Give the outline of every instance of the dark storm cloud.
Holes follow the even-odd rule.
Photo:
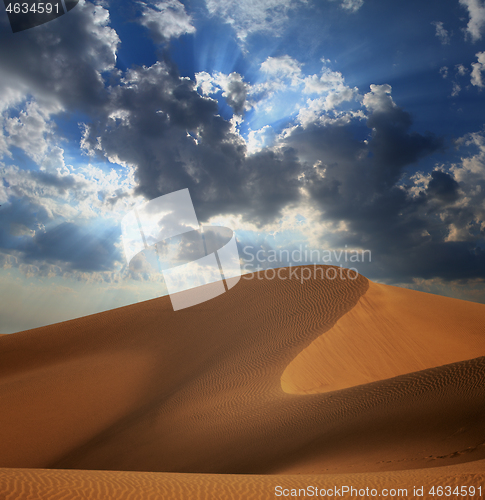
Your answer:
[[[410,131],[412,121],[409,115],[397,107],[388,107],[371,113],[366,123],[372,130],[370,139],[364,143],[354,138],[356,133],[362,134],[356,125],[332,127],[318,125],[295,129],[287,141],[289,145],[300,148],[305,157],[317,163],[306,175],[306,187],[314,202],[321,208],[325,222],[346,222],[346,230],[335,234],[334,243],[338,245],[357,245],[372,251],[376,264],[371,270],[377,279],[392,276],[394,280],[409,281],[413,277],[431,278],[438,277],[449,280],[485,277],[485,254],[479,242],[483,240],[483,234],[465,241],[450,241],[449,236],[453,227],[460,229],[469,227],[477,217],[471,206],[455,204],[460,198],[460,185],[451,174],[437,170],[431,172],[427,188],[416,191],[416,186],[407,173],[408,167],[426,156],[443,149],[443,141],[431,134],[422,135]]]
[[[42,261],[54,264],[59,262],[66,263],[69,270],[86,271],[105,271],[112,270],[114,261],[122,259],[118,249],[114,245],[119,238],[120,229],[116,228],[100,233],[73,223],[64,222],[44,232],[40,231],[23,247],[25,262],[33,262]]]
[[[325,222],[345,222],[347,230],[335,234],[334,244],[357,245],[371,250],[380,263],[374,270],[376,277],[395,277],[405,281],[415,276],[453,278],[481,276],[483,255],[473,240],[463,243],[448,241],[452,223],[469,224],[474,211],[453,206],[460,196],[459,184],[451,175],[440,171],[432,172],[427,188],[416,194],[416,187],[410,179],[409,168],[425,157],[444,149],[443,140],[433,135],[413,132],[411,116],[392,102],[389,86],[374,86],[367,100],[369,113],[365,122],[353,120],[348,124],[317,124],[294,128],[279,147],[248,155],[245,144],[233,130],[231,124],[219,116],[216,102],[197,93],[193,82],[179,76],[169,62],[160,62],[150,68],[138,68],[127,74],[122,85],[112,91],[108,109],[114,118],[99,120],[90,127],[84,142],[91,152],[118,158],[136,167],[137,191],[149,199],[180,189],[189,188],[201,221],[222,213],[242,214],[246,220],[261,224],[272,221],[280,215],[283,208],[300,201],[303,187],[322,213]],[[356,138],[368,136],[366,141]]]
[[[428,196],[435,198],[443,202],[452,202],[457,200],[459,196],[459,185],[451,175],[445,172],[438,171],[434,171],[430,174],[432,178],[428,185],[427,190]]]
[[[396,107],[385,111],[374,111],[367,121],[367,126],[373,130],[368,152],[372,155],[371,168],[377,175],[379,182],[386,186],[393,185],[398,180],[404,166],[415,163],[421,158],[443,148],[442,140],[431,134],[423,135],[409,131],[412,124],[411,116],[400,108]]]
[[[76,109],[82,108],[84,112],[93,112],[106,101],[106,89],[100,74],[114,68],[116,47],[119,41],[115,32],[107,26],[108,19],[106,10],[88,3],[81,2],[69,14],[41,26],[19,33],[13,34],[8,24],[7,16],[0,16],[0,80],[4,93],[8,87],[29,94],[33,94],[38,98],[46,98]]]
[[[19,237],[32,234],[39,224],[43,224],[49,222],[49,212],[43,207],[31,202],[27,199],[18,199],[13,203],[0,207],[0,248],[5,250],[16,249],[19,244]]]
[[[362,125],[327,126],[315,124],[306,128],[298,127],[285,142],[289,145],[299,150],[301,154],[316,166],[306,174],[306,186],[313,198],[325,211],[327,215],[337,219],[360,218],[363,212],[373,213],[379,205],[386,210],[380,217],[388,217],[390,213],[403,210],[404,193],[395,186],[402,176],[404,167],[416,162],[421,158],[442,148],[442,141],[431,135],[425,136],[410,132],[411,117],[400,109],[392,109],[372,113],[367,120],[367,127],[372,129],[370,140],[366,142],[355,139],[356,134],[362,135]]]
[[[97,146],[101,143],[102,153],[136,166],[137,191],[149,199],[184,188],[189,188],[201,220],[220,213],[241,213],[259,223],[275,218],[283,207],[299,198],[299,175],[302,168],[293,148],[285,148],[279,153],[267,150],[248,158],[244,141],[232,131],[232,125],[219,115],[216,101],[198,94],[193,81],[178,76],[174,67],[167,63],[160,62],[149,68],[137,68],[129,71],[122,85],[112,90],[110,108],[113,119],[105,118],[94,123],[88,128],[84,143],[94,153],[98,153]]]
[[[0,16],[0,86],[2,90],[0,97],[0,109],[3,101],[8,105],[28,98],[37,102],[45,111],[46,116],[63,108],[69,111],[79,111],[94,116],[98,114],[105,115],[103,108],[108,102],[109,91],[104,79],[110,73],[116,79],[116,50],[119,40],[116,32],[108,26],[109,17],[107,9],[82,1],[69,14],[46,24],[14,35],[8,25],[7,16]],[[64,176],[42,171],[22,171],[14,167],[8,167],[4,173],[8,179],[9,201],[1,206],[0,245],[5,250],[18,252],[24,262],[40,265],[40,261],[52,262],[62,262],[64,270],[94,271],[112,269],[114,262],[121,257],[113,245],[120,235],[111,233],[94,235],[93,231],[73,223],[63,223],[53,227],[53,205],[46,202],[48,198],[65,197],[81,190],[87,186],[71,175]]]
[[[101,231],[74,223],[66,222],[54,225],[50,214],[43,206],[35,201],[26,198],[15,200],[7,205],[0,207],[0,249],[7,251],[14,250],[22,256],[22,262],[38,265],[42,262],[53,264],[62,263],[64,271],[103,271],[112,269],[115,261],[122,261],[122,256],[114,244],[119,240],[120,232],[119,227],[106,229]]]

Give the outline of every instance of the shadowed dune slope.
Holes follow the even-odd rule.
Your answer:
[[[376,381],[485,355],[485,305],[369,282],[369,288],[352,310],[339,319],[337,323],[298,355],[285,370],[281,379],[283,389],[289,393],[314,393],[345,388]]]
[[[248,275],[232,290],[210,301],[174,313],[167,297],[0,338],[0,467],[247,474],[309,474],[431,468],[485,459],[485,359],[469,340],[473,335],[458,321],[447,329],[469,344],[470,359],[463,361],[463,351],[456,353],[453,345],[445,365],[436,367],[438,356],[429,361],[421,352],[420,365],[410,361],[409,370],[396,358],[400,371],[378,370],[383,350],[375,339],[360,344],[363,356],[374,361],[376,371],[368,381],[355,366],[355,356],[334,338],[331,345],[340,355],[337,373],[329,374],[329,366],[322,366],[323,374],[335,381],[335,387],[345,387],[350,380],[337,381],[347,370],[351,372],[351,382],[358,385],[320,394],[287,394],[281,388],[281,376],[300,353],[361,305],[370,283],[361,275],[355,280],[305,279],[294,270],[281,270],[279,279],[265,279],[263,274]],[[430,327],[432,334],[427,345],[440,340],[439,331]],[[445,308],[463,307],[460,301],[450,301]],[[483,305],[470,313],[483,318]],[[341,339],[344,344],[350,339],[348,331]],[[423,336],[429,335],[423,318]],[[378,314],[368,321],[379,321]]]

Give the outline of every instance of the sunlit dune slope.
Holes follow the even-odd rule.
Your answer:
[[[470,359],[417,372],[414,360],[408,367],[396,359],[405,375],[363,385],[355,366],[355,357],[334,339],[333,347],[340,350],[339,371],[333,376],[324,365],[321,370],[335,381],[348,369],[358,385],[337,391],[306,395],[284,393],[280,377],[302,351],[359,307],[370,285],[362,275],[355,280],[304,279],[294,270],[281,270],[279,279],[266,279],[263,274],[245,276],[235,288],[217,298],[193,307],[174,312],[167,297],[0,338],[0,467],[251,474],[282,473],[362,472],[437,467],[485,458],[485,359],[470,346]],[[387,369],[378,370],[383,350],[375,340],[361,343],[362,355],[375,361],[376,375],[389,376]],[[455,328],[447,327],[467,342],[470,334],[458,320]],[[446,308],[461,307],[461,302],[450,301]],[[461,352],[456,359],[450,354],[446,362],[463,359]],[[483,305],[473,313],[483,317]],[[440,342],[437,329],[431,334]]]
[[[384,379],[485,355],[485,305],[369,282],[369,288],[352,310],[339,319],[333,327],[320,336],[298,355],[285,370],[281,379],[283,389],[290,393],[312,393],[335,390]]]
[[[360,498],[349,489],[358,490],[369,488],[371,499],[373,488],[381,496],[391,499],[417,498],[413,495],[414,488],[423,488],[420,498],[431,499],[439,498],[436,494],[438,486],[461,490],[462,486],[471,495],[467,498],[479,498],[483,497],[485,460],[464,464],[430,469],[360,474],[292,475],[233,475],[158,473],[136,472],[21,469],[0,469],[0,498],[7,500],[30,500],[34,499],[51,500],[121,500],[157,500],[161,499],[182,500],[273,500],[277,494],[290,496],[293,490],[303,489],[311,493],[318,492],[318,498]],[[331,490],[332,496],[324,495],[323,490]],[[482,485],[482,496],[479,489]]]

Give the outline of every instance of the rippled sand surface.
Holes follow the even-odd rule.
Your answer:
[[[0,498],[275,498],[275,486],[302,488],[309,486],[354,484],[364,487],[446,485],[485,485],[485,306],[373,283],[361,276],[354,280],[305,279],[290,269],[280,271],[280,279],[269,280],[262,274],[245,276],[235,288],[213,300],[174,313],[166,297],[0,338],[0,479]]]

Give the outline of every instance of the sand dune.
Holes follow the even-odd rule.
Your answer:
[[[470,498],[483,499],[483,473],[485,461],[430,469],[367,474],[309,475],[232,475],[129,472],[26,469],[0,469],[0,498],[7,500],[54,499],[119,500],[152,500],[169,499],[212,500],[266,500],[278,498],[274,493],[281,493],[280,498],[284,498],[283,493],[291,495],[291,490],[304,489],[312,493],[318,492],[318,498],[325,498],[322,489],[331,490],[333,497],[327,494],[326,498],[359,498],[356,494],[343,488],[358,490],[375,489],[377,494],[390,499],[416,498],[413,490],[423,488],[424,498],[436,498],[436,487],[451,487],[451,491],[465,487],[467,493],[475,493]],[[428,494],[434,486],[435,496]],[[335,495],[336,489],[340,496]]]
[[[473,358],[485,355],[485,305],[369,282],[369,288],[352,310],[341,318],[331,329],[319,337],[289,364],[282,376],[282,388],[289,393],[315,393],[341,389]]]
[[[0,467],[15,468],[33,484],[69,481],[69,474],[80,474],[79,481],[115,481],[114,476],[64,471],[27,471],[32,468],[138,471],[211,474],[344,474],[367,473],[373,482],[380,473],[394,481],[404,469],[424,477],[444,477],[446,466],[469,467],[485,458],[485,306],[371,283],[362,276],[355,280],[301,279],[282,269],[279,280],[266,279],[262,274],[247,276],[234,288],[213,300],[174,313],[166,297],[54,325],[0,337]],[[144,480],[150,489],[173,479],[178,487],[192,480],[179,475],[140,476],[133,473],[121,473],[129,484]],[[230,487],[237,493],[247,485],[274,485],[274,478],[256,477],[247,484],[236,478]],[[14,480],[11,469],[0,473],[0,486]],[[477,469],[448,470],[448,475],[479,473]]]

